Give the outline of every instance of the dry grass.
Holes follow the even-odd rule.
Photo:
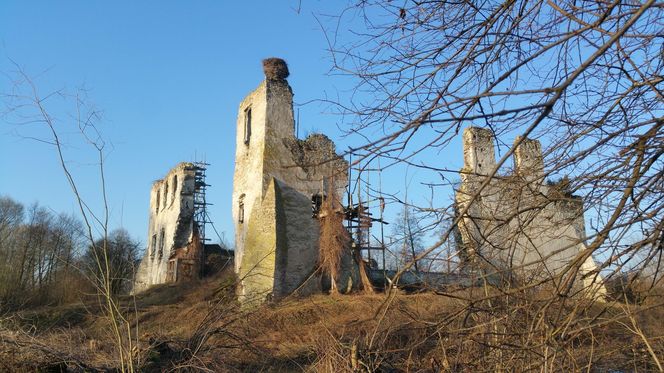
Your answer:
[[[407,295],[399,293],[368,295],[320,295],[304,298],[290,298],[278,304],[268,304],[252,309],[242,309],[233,299],[233,275],[225,273],[196,284],[165,285],[153,288],[136,299],[139,345],[135,353],[143,371],[317,371],[321,372],[382,371],[525,371],[530,370],[589,371],[649,371],[658,369],[652,355],[664,356],[663,298],[649,298],[649,305],[602,304],[576,299],[560,298],[552,304],[550,295],[524,292],[505,297],[500,292],[480,288],[462,289],[449,294],[426,293]],[[21,322],[4,320],[0,338],[0,370],[26,371],[45,366],[83,370],[115,368],[114,356],[102,319],[93,315],[93,307],[80,305],[23,313]]]

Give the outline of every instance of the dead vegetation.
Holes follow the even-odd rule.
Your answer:
[[[343,209],[340,203],[336,192],[333,187],[335,184],[333,178],[329,183],[326,193],[326,197],[323,199],[318,216],[320,223],[319,252],[319,257],[320,267],[324,275],[330,276],[330,291],[334,294],[338,294],[336,279],[338,279],[342,256],[350,254],[351,237],[343,225],[344,219]]]
[[[234,299],[235,277],[227,270],[199,283],[156,286],[135,299],[125,298],[122,304],[136,303],[136,312],[131,322],[140,338],[133,354],[141,371],[292,371],[345,372],[523,371],[545,369],[553,371],[657,371],[657,357],[664,354],[664,332],[660,321],[664,316],[663,300],[660,296],[650,297],[642,306],[621,302],[601,303],[575,298],[558,297],[551,303],[551,294],[525,290],[505,295],[498,290],[478,287],[442,294],[426,293],[407,295],[394,290],[390,294],[317,296],[288,299],[277,304],[266,304],[258,308],[242,309]],[[103,318],[94,316],[97,311],[84,304],[26,312],[3,319],[0,337],[0,360],[4,371],[38,370],[47,367],[53,371],[114,371],[118,369],[108,328]]]
[[[570,279],[576,276],[583,259],[599,253],[609,253],[601,268],[618,271],[637,253],[649,259],[662,252],[662,236],[661,109],[661,64],[651,64],[661,52],[656,36],[661,25],[661,7],[649,0],[641,4],[589,2],[560,4],[541,1],[515,1],[480,5],[453,2],[394,3],[386,7],[398,22],[363,22],[376,28],[360,33],[379,45],[368,60],[359,51],[363,44],[341,48],[339,53],[353,52],[349,59],[334,59],[358,65],[359,90],[369,90],[375,99],[364,106],[345,105],[362,122],[348,130],[366,137],[368,144],[360,149],[366,159],[376,154],[430,171],[443,172],[438,155],[447,150],[462,126],[483,120],[499,139],[516,132],[549,140],[547,154],[554,175],[577,169],[574,181],[564,188],[564,195],[582,191],[598,216],[606,216],[588,239],[588,247],[569,268]],[[105,309],[96,301],[13,314],[0,319],[0,367],[6,371],[76,370],[207,371],[420,371],[661,371],[664,353],[663,304],[661,284],[618,283],[617,296],[605,303],[529,286],[497,289],[487,286],[456,291],[405,295],[393,290],[387,294],[296,298],[251,309],[240,308],[233,295],[235,280],[228,272],[196,284],[159,286],[135,299],[111,297],[108,270],[100,294],[108,299]],[[284,80],[289,73],[283,60],[267,59],[264,66],[267,79]],[[516,105],[508,109],[488,99],[508,96]],[[513,151],[511,147],[490,172],[494,176]],[[632,232],[641,232],[640,237],[624,245]],[[439,212],[457,216],[445,206],[436,206]],[[449,237],[457,224],[450,224],[443,236]],[[579,57],[577,50],[595,50]],[[578,101],[586,101],[583,110],[578,110]],[[44,117],[53,132],[50,116]],[[505,61],[520,61],[514,67]],[[65,167],[71,185],[76,185]],[[549,61],[553,53],[560,59]],[[537,73],[547,66],[546,74]]]

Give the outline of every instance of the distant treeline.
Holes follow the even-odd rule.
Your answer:
[[[58,214],[36,203],[27,207],[11,198],[0,196],[0,312],[10,310],[46,305],[57,305],[76,301],[83,296],[96,294],[99,283],[107,277],[101,275],[107,273],[114,293],[121,293],[129,290],[130,282],[138,255],[140,243],[132,239],[125,229],[118,229],[109,233],[105,241],[103,237],[92,241],[84,224],[74,216],[65,214]]]

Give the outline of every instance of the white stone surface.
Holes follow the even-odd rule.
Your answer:
[[[136,274],[133,292],[140,292],[155,284],[165,283],[169,258],[177,248],[184,247],[191,241],[193,232],[193,222],[194,205],[193,200],[194,186],[194,165],[190,163],[180,163],[168,172],[164,178],[154,182],[151,188],[147,247]]]
[[[266,298],[265,292],[274,297],[284,296],[297,289],[304,293],[312,291],[312,287],[303,282],[312,275],[318,261],[318,221],[312,216],[311,201],[312,196],[325,190],[325,183],[333,181],[338,189],[343,189],[347,183],[346,162],[336,158],[333,143],[321,134],[304,141],[295,139],[292,90],[285,80],[269,80],[264,81],[242,101],[239,107],[236,128],[236,155],[232,207],[235,224],[235,268],[240,278],[238,293],[241,299],[250,299],[253,293],[261,293],[260,298]],[[251,109],[251,135],[247,144],[245,136],[247,110]],[[271,197],[264,201],[269,188]],[[254,277],[250,272],[252,268],[256,268]],[[250,280],[243,280],[248,276],[252,276]],[[266,248],[275,252],[270,254]]]
[[[457,207],[459,211],[470,205],[459,225],[465,256],[494,272],[508,273],[526,281],[553,278],[585,248],[584,202],[580,198],[568,195],[558,187],[544,184],[544,173],[541,146],[537,140],[523,139],[514,151],[514,173],[510,175],[495,175],[475,200],[470,201],[496,165],[492,135],[488,129],[469,127],[464,132],[464,167],[461,173],[462,182],[456,196]],[[597,269],[591,258],[581,268],[581,275]]]

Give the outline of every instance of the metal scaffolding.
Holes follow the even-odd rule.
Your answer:
[[[389,223],[384,221],[383,216],[385,204],[381,189],[382,185],[380,173],[380,167],[372,170],[378,171],[379,190],[371,190],[369,177],[371,169],[366,164],[363,168],[359,165],[353,166],[351,153],[349,161],[347,199],[347,204],[345,216],[346,227],[352,238],[352,248],[360,253],[360,258],[365,258],[370,270],[379,270],[377,258],[372,258],[372,253],[377,251],[382,258],[382,271],[385,272],[386,268],[384,236],[384,225]],[[378,223],[380,228],[380,238],[372,233],[373,223]],[[376,203],[380,213],[378,218],[374,217],[371,209]],[[362,190],[363,185],[366,190]]]
[[[194,178],[194,182],[193,205],[194,203],[193,223],[198,234],[201,246],[201,248],[205,248],[206,242],[210,240],[206,236],[206,228],[207,224],[212,224],[207,213],[207,206],[212,205],[206,201],[206,193],[207,189],[210,185],[206,183],[206,173],[207,167],[211,164],[201,161],[193,161]],[[199,269],[201,276],[203,270],[205,258],[204,249],[201,252],[201,258],[199,258],[201,265]]]

